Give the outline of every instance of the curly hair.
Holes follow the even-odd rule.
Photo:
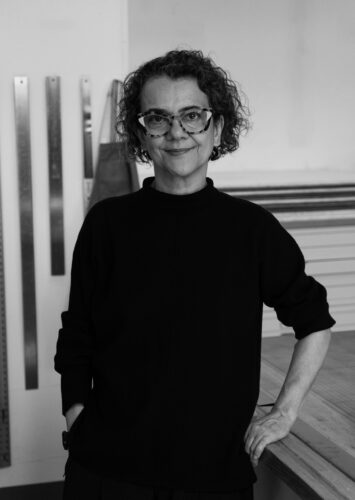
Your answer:
[[[148,163],[150,159],[148,152],[142,149],[138,133],[137,115],[140,111],[140,96],[144,85],[150,78],[164,76],[174,79],[189,77],[195,78],[201,91],[205,93],[214,112],[213,116],[217,120],[223,115],[224,121],[220,146],[214,148],[210,159],[215,160],[229,152],[238,150],[240,133],[248,131],[250,124],[248,119],[250,115],[245,96],[234,81],[230,79],[226,71],[216,65],[210,57],[205,57],[201,51],[189,50],[175,50],[167,52],[164,56],[153,59],[143,64],[135,71],[128,74],[123,83],[116,128],[118,132],[127,142],[128,155],[144,163]]]

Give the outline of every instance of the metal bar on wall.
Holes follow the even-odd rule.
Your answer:
[[[48,155],[49,177],[50,209],[50,227],[51,269],[52,275],[65,275],[64,243],[63,189],[62,170],[62,146],[61,125],[60,102],[60,76],[51,76],[46,78],[47,127],[48,139]]]
[[[20,217],[21,249],[22,286],[23,308],[24,347],[25,359],[25,383],[26,389],[38,389],[38,362],[36,300],[35,273],[34,248],[32,195],[31,160],[30,133],[28,77],[14,77],[15,108],[15,119],[18,165]]]
[[[10,446],[9,414],[8,395],[7,353],[6,324],[5,290],[4,262],[3,251],[3,240],[1,202],[1,181],[0,184],[0,467],[6,467],[11,465]]]
[[[118,141],[119,139],[116,129],[116,124],[118,112],[118,103],[120,91],[122,84],[119,80],[115,79],[117,80],[113,80],[111,88],[111,93],[110,97],[111,101],[110,134],[110,142],[113,143]]]
[[[88,209],[94,180],[93,161],[92,144],[92,128],[91,105],[91,92],[90,81],[88,77],[82,77],[80,84],[81,91],[82,113],[83,139],[84,167],[84,208],[85,212]]]

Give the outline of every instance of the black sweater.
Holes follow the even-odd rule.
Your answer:
[[[228,491],[249,486],[256,478],[244,448],[243,437],[254,411],[259,391],[260,356],[263,302],[274,309],[281,323],[293,327],[297,339],[332,326],[335,322],[329,314],[325,288],[304,272],[304,258],[297,244],[272,214],[256,204],[230,196],[216,189],[210,177],[202,190],[188,195],[174,195],[155,190],[151,185],[154,178],[149,177],[138,192],[98,202],[89,212],[79,234],[73,256],[69,308],[62,315],[63,326],[58,337],[55,368],[61,375],[63,414],[75,403],[81,402],[86,406],[70,430],[70,455],[88,469],[123,481],[185,490]]]

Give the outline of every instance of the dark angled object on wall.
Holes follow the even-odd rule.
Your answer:
[[[139,189],[139,181],[135,162],[128,158],[126,142],[120,139],[116,130],[116,121],[122,85],[119,80],[113,80],[110,90],[107,97],[100,133],[100,139],[98,163],[95,173],[94,184],[90,201],[90,207],[100,200],[113,196],[118,196],[133,192]]]

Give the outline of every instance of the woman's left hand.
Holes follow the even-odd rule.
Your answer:
[[[259,459],[263,451],[266,446],[283,438],[287,435],[296,419],[296,416],[281,413],[281,411],[274,408],[270,413],[263,417],[259,418],[254,417],[249,426],[244,437],[245,449],[250,456],[251,462],[255,468],[258,464]]]

